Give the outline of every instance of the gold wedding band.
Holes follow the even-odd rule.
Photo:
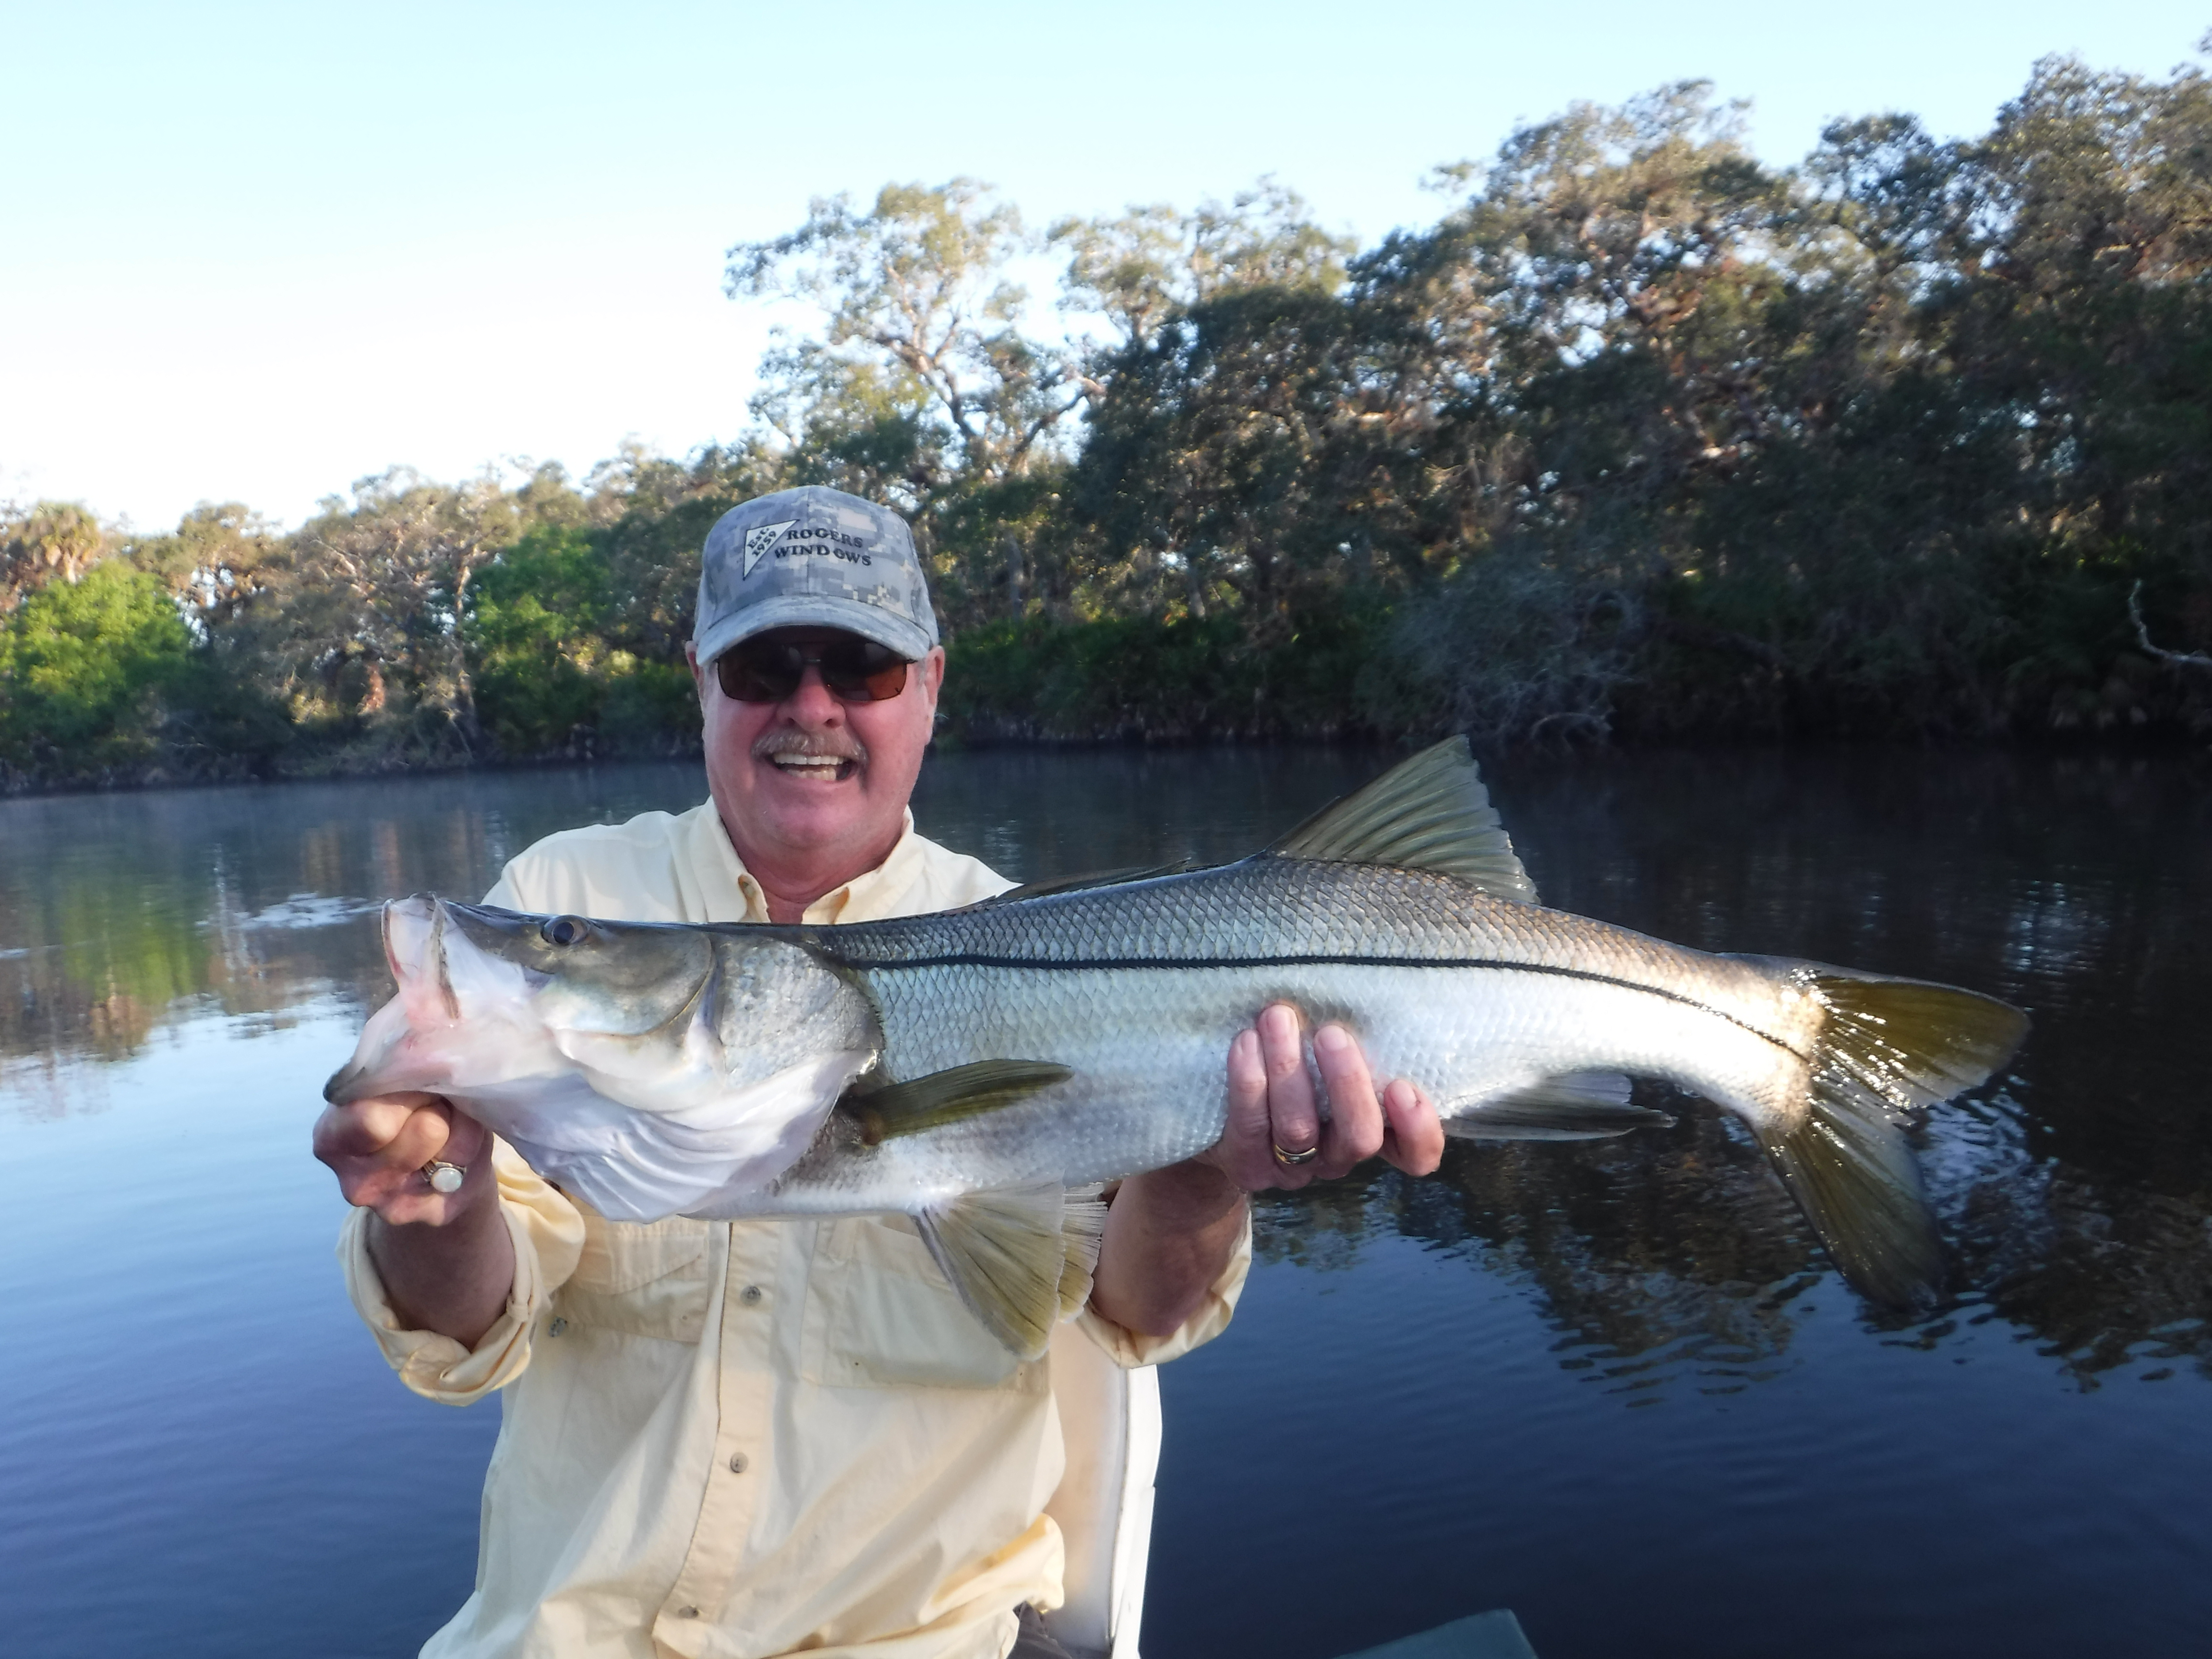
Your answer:
[[[1295,1167],[1310,1161],[1318,1156],[1320,1150],[1319,1144],[1299,1152],[1289,1152],[1279,1146],[1271,1142],[1271,1150],[1275,1161],[1283,1167]]]

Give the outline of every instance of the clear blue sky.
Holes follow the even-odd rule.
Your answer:
[[[395,462],[451,478],[509,457],[558,459],[579,471],[632,435],[673,453],[738,432],[767,317],[720,294],[722,251],[796,226],[811,196],[967,173],[999,184],[1033,221],[1229,193],[1267,172],[1307,195],[1324,222],[1367,239],[1436,215],[1419,180],[1434,164],[1488,154],[1517,122],[1696,76],[1752,104],[1752,140],[1769,161],[1795,161],[1832,116],[1909,109],[1948,135],[1980,132],[2043,54],[2075,52],[2096,66],[2161,75],[2193,56],[2212,4],[1863,0],[1852,6],[1723,8],[1686,19],[1637,0],[1560,7],[1418,0],[1358,10],[1304,3],[932,6],[659,3],[140,3],[9,0],[1,9],[0,499],[54,496],[160,528],[198,499],[238,499],[293,524],[320,497]]]

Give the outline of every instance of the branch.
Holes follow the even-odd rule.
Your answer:
[[[2212,656],[2203,653],[2187,653],[2167,650],[2156,646],[2150,640],[2146,623],[2141,614],[2139,602],[2142,581],[2138,578],[2131,586],[2128,600],[2128,608],[2138,642],[2145,652],[2156,659],[2178,665],[2188,665],[2212,669]]]

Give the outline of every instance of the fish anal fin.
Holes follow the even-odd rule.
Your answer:
[[[1050,1062],[990,1059],[849,1096],[843,1106],[859,1123],[862,1141],[870,1146],[1011,1106],[1040,1090],[1073,1076],[1071,1067]]]
[[[1314,814],[1267,849],[1271,856],[1376,865],[1448,874],[1498,898],[1534,903],[1538,896],[1490,801],[1464,736],[1433,746],[1407,759],[1360,789]]]
[[[921,1237],[958,1297],[1002,1345],[1024,1359],[1034,1360],[1045,1352],[1054,1324],[1087,1297],[1106,1206],[1095,1198],[1071,1204],[1065,1188],[1054,1183],[966,1193],[915,1217]]]
[[[1096,1186],[1069,1191],[1066,1195],[1062,1223],[1063,1265],[1059,1288],[1060,1316],[1070,1319],[1088,1304],[1109,1206]]]
[[[1453,1138],[1481,1141],[1516,1140],[1577,1140],[1615,1137],[1640,1128],[1670,1127],[1674,1121],[1668,1114],[1633,1104],[1629,1079],[1617,1073],[1584,1072],[1553,1077],[1507,1094],[1486,1099],[1442,1122],[1446,1133]]]

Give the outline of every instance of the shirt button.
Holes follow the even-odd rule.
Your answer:
[[[548,1329],[549,1336],[558,1337],[564,1334],[568,1326],[568,1322],[564,1316],[556,1316],[551,1321]]]
[[[745,1455],[740,1452],[732,1454],[727,1464],[732,1473],[743,1474],[748,1467],[748,1460]]]
[[[747,1304],[757,1304],[762,1301],[764,1293],[761,1286],[755,1285],[748,1285],[740,1291],[741,1300]]]
[[[696,1619],[699,1615],[699,1609],[695,1606],[685,1606],[676,1609],[675,1616],[680,1619]]]

